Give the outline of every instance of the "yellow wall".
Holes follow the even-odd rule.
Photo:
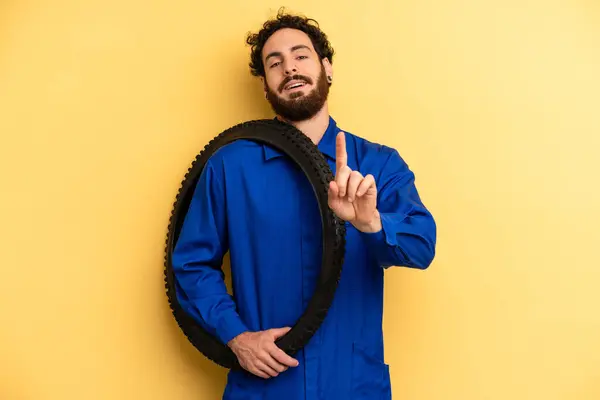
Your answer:
[[[397,147],[416,173],[418,186],[439,224],[438,257],[428,272],[395,269],[388,272],[385,311],[386,356],[391,368],[394,398],[406,400],[600,400],[600,264],[598,227],[600,223],[600,8],[595,1],[512,0],[438,0],[374,1],[368,8],[349,5],[345,0],[289,2],[289,7],[318,18],[337,49],[331,111],[342,127],[367,138]],[[0,398],[9,400],[132,399],[217,399],[226,375],[196,352],[180,333],[166,305],[162,280],[163,245],[172,201],[190,161],[211,137],[241,120],[271,116],[257,81],[249,76],[244,35],[276,12],[281,3],[270,1],[143,1],[103,0],[5,1],[0,2],[0,214],[2,278],[0,282]]]

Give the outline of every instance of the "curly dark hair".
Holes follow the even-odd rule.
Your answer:
[[[248,33],[246,43],[251,46],[250,65],[251,75],[265,77],[264,65],[262,61],[262,51],[265,44],[272,34],[278,30],[284,28],[291,28],[300,30],[306,33],[310,38],[315,49],[321,60],[327,58],[331,64],[333,61],[334,51],[325,33],[321,30],[317,21],[311,18],[299,15],[287,14],[282,7],[279,11],[276,18],[266,21],[259,32],[255,33]]]

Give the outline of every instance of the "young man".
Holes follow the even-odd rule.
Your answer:
[[[321,221],[315,196],[305,176],[290,159],[269,146],[240,140],[221,148],[209,161],[201,176],[173,255],[179,299],[188,312],[234,351],[245,370],[229,372],[223,399],[274,400],[390,399],[391,395],[389,370],[383,356],[382,318],[384,269],[392,265],[424,269],[430,265],[435,254],[436,227],[433,217],[421,201],[414,184],[414,176],[396,150],[341,131],[329,113],[327,99],[333,77],[331,44],[314,20],[281,13],[255,34],[249,35],[247,41],[251,48],[251,72],[263,80],[265,95],[278,118],[295,126],[316,143],[336,175],[329,188],[329,207],[347,223],[346,251],[341,280],[326,319],[307,345],[293,359],[278,349],[274,341],[286,333],[303,312],[312,295],[321,265]],[[220,269],[223,256],[228,250],[230,254],[235,303],[227,292]]]

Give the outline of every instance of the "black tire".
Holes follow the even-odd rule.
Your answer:
[[[328,205],[327,196],[329,182],[334,179],[332,172],[322,154],[310,139],[293,126],[273,119],[244,122],[228,129],[212,139],[197,156],[185,176],[175,202],[170,219],[166,243],[165,274],[166,294],[175,319],[190,342],[209,359],[225,368],[234,369],[242,369],[230,348],[200,326],[179,304],[176,295],[171,256],[194,191],[198,179],[207,161],[219,148],[236,140],[245,139],[266,143],[280,150],[292,159],[303,171],[313,188],[319,205],[322,223],[323,247],[321,270],[315,291],[305,311],[288,333],[278,339],[276,343],[281,349],[291,356],[306,345],[323,321],[332,302],[340,277],[345,251],[345,223],[335,215]]]

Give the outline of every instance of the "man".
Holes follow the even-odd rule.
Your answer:
[[[329,207],[347,223],[347,243],[342,275],[333,303],[324,322],[306,346],[292,359],[273,344],[277,338],[285,334],[301,315],[312,296],[321,265],[321,224],[318,206],[312,189],[302,171],[287,157],[272,147],[249,141],[239,140],[221,148],[211,157],[200,178],[173,255],[179,299],[188,312],[234,351],[245,370],[229,372],[223,399],[300,400],[329,399],[391,399],[389,370],[383,356],[382,319],[384,269],[392,265],[424,269],[430,265],[435,254],[436,227],[433,217],[421,201],[414,184],[414,176],[396,150],[341,131],[329,113],[327,99],[333,76],[331,45],[314,20],[280,13],[257,33],[249,35],[247,41],[252,47],[250,66],[253,74],[263,79],[265,95],[279,119],[294,125],[316,143],[336,175],[329,188]],[[223,254],[230,251],[234,301],[227,292],[220,269]]]

